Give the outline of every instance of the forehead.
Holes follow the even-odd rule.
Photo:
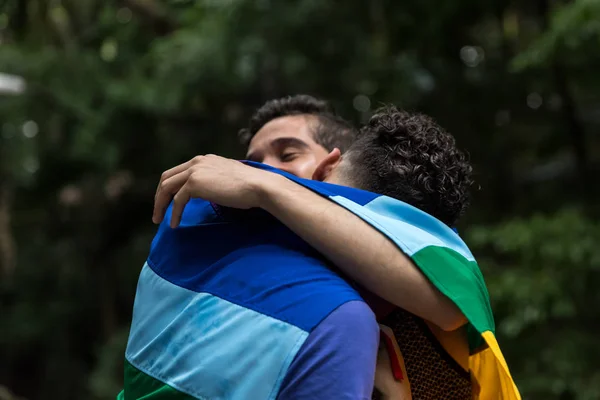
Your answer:
[[[249,144],[248,153],[260,149],[264,149],[268,147],[282,138],[291,138],[298,139],[304,142],[308,145],[316,145],[312,132],[312,128],[316,121],[316,117],[309,115],[295,115],[280,117],[268,122],[255,134]]]

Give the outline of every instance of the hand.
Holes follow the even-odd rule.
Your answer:
[[[198,156],[189,161],[163,173],[156,192],[153,216],[153,222],[157,224],[163,220],[167,208],[172,197],[174,201],[171,222],[171,227],[175,228],[179,225],[184,208],[188,201],[192,198],[201,198],[228,207],[243,209],[247,209],[260,206],[260,187],[263,182],[275,175],[266,171],[254,168],[237,161],[213,155]]]

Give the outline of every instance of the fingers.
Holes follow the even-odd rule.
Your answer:
[[[159,224],[163,219],[167,208],[174,194],[175,194],[182,189],[191,173],[191,170],[188,168],[162,181],[156,193],[152,219],[155,224]]]
[[[170,225],[172,229],[179,226],[184,209],[191,197],[189,187],[186,183],[177,193],[174,197],[173,201],[173,205]]]
[[[216,163],[217,165],[227,159],[214,155],[210,154],[205,156],[197,156],[187,162],[166,171],[161,175],[161,178],[155,194],[155,199],[152,220],[155,224],[161,223],[164,217],[167,207],[175,194],[175,199],[180,198],[185,199],[178,214],[179,220],[184,208],[191,196],[192,185],[188,185],[188,189],[186,189],[186,193],[179,194],[188,182],[193,172],[203,165]],[[172,218],[171,225],[176,224],[175,226],[179,225],[179,221]],[[173,216],[177,215],[174,208]]]
[[[155,195],[155,200],[161,187],[162,183],[173,176],[178,174],[188,169],[192,166],[199,162],[199,159],[203,156],[197,156],[192,159],[186,162],[168,170],[162,173],[159,183],[157,187]]]

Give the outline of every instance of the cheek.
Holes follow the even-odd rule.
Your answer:
[[[314,157],[301,157],[285,165],[282,169],[297,176],[302,178],[311,179],[315,170],[318,165]]]
[[[265,157],[262,161],[262,163],[273,167],[276,168],[281,169],[283,164],[277,159],[278,158],[267,156],[269,157]]]

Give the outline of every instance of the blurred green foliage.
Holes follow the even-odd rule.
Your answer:
[[[331,99],[341,113],[359,123],[380,103],[392,102],[433,115],[471,154],[478,184],[471,210],[459,227],[484,270],[496,312],[499,339],[525,399],[596,399],[600,397],[600,346],[595,344],[599,321],[600,239],[598,174],[600,161],[600,74],[600,0],[518,2],[506,0],[403,1],[261,0],[4,0],[0,2],[0,73],[23,77],[26,89],[19,95],[8,93],[4,74],[0,78],[0,399],[11,398],[7,389],[27,399],[110,399],[121,385],[121,366],[136,280],[155,228],[150,222],[153,194],[160,172],[199,153],[216,153],[233,157],[243,156],[235,135],[254,108],[271,98],[292,93],[310,93]]]
[[[597,286],[600,269],[600,250],[597,245],[600,234],[600,223],[592,221],[576,209],[567,208],[549,216],[535,215],[528,218],[517,218],[493,227],[475,226],[468,230],[467,242],[480,253],[479,262],[484,267],[499,324],[498,335],[503,338],[503,344],[515,376],[526,398],[559,398],[600,399],[600,372],[597,361],[600,357],[596,333],[600,324],[600,315],[597,308],[600,302]]]

